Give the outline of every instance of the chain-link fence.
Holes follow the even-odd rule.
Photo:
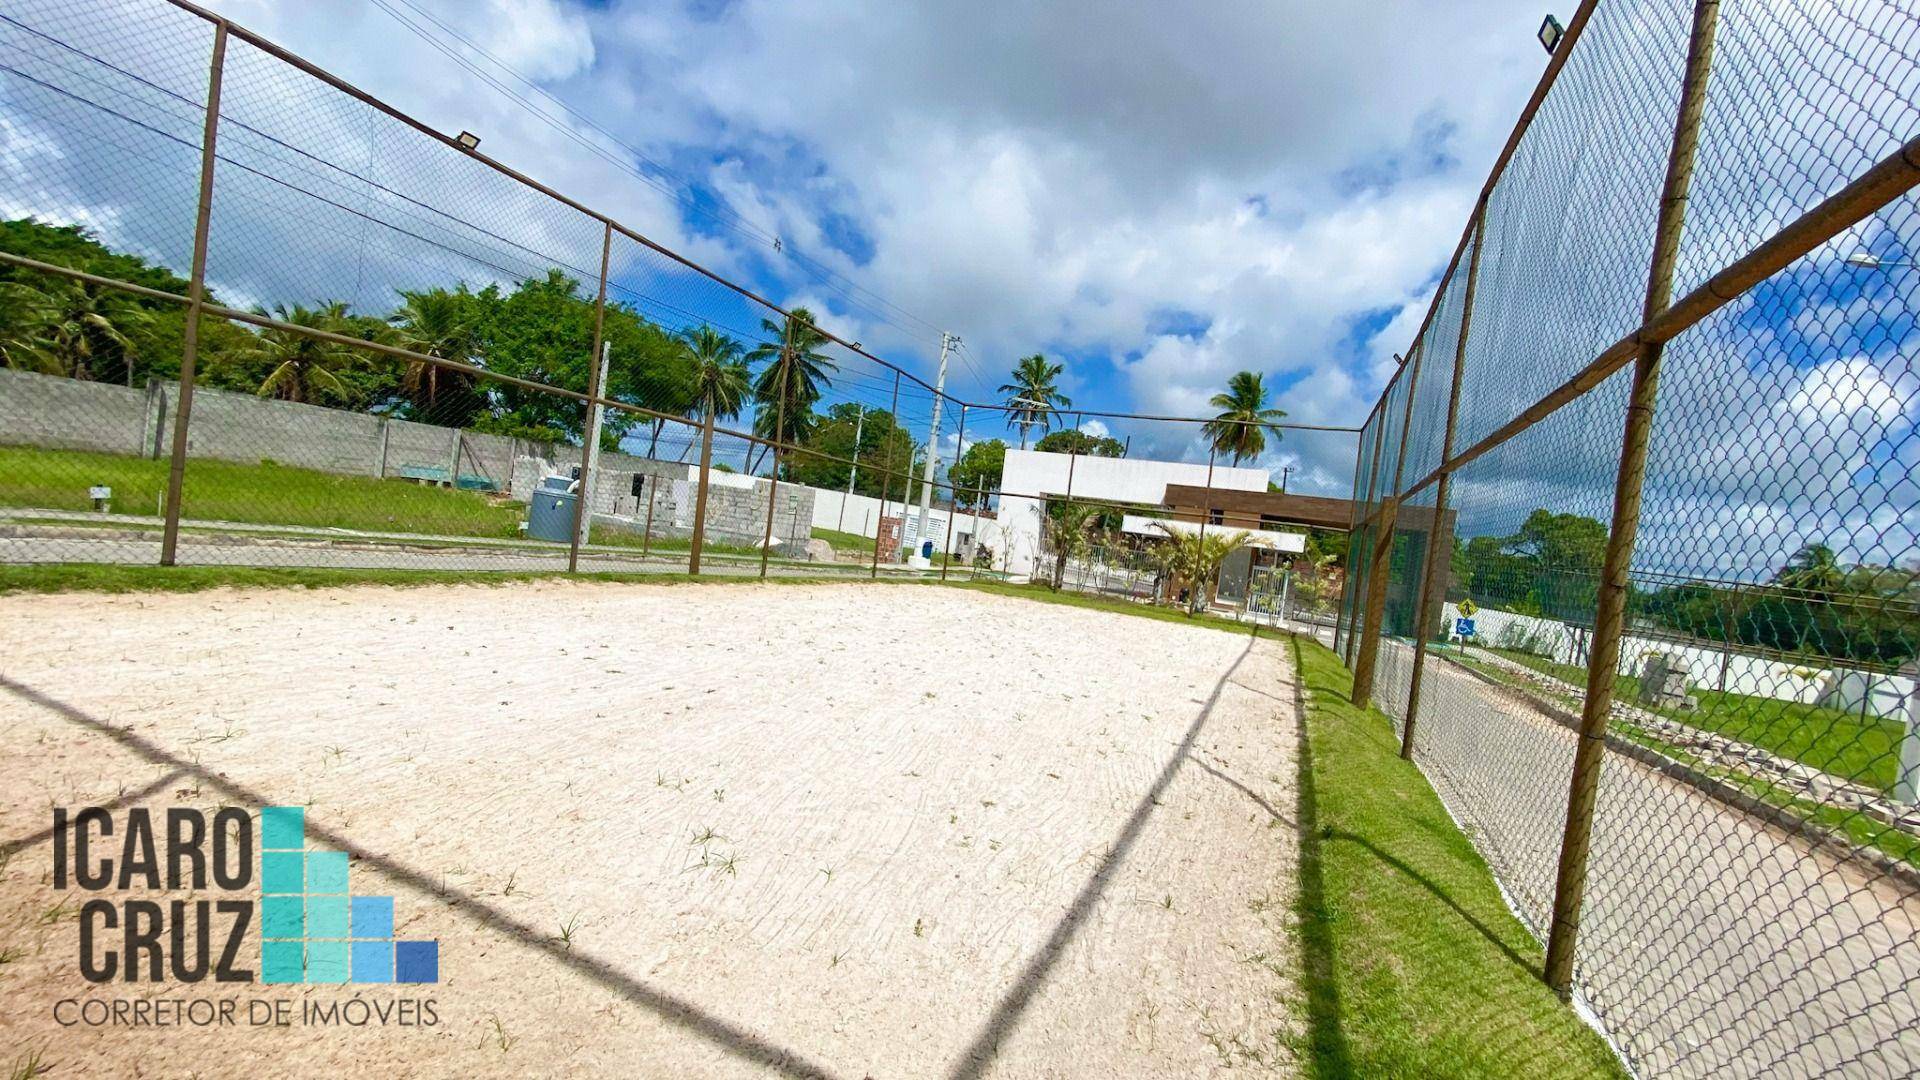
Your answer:
[[[1262,593],[1276,567],[1286,606],[1324,613],[1338,573],[1322,544],[1227,558],[1220,542],[1273,523],[1240,511],[1183,562],[1158,518],[1208,525],[1211,489],[1266,492],[1271,474],[1223,464],[1276,449],[1297,490],[1325,495],[1342,488],[1351,429],[1063,411],[1053,400],[970,405],[830,331],[812,311],[782,308],[371,97],[244,29],[167,0],[129,6],[86,0],[32,0],[0,14],[0,76],[19,192],[0,235],[0,560],[430,570],[926,574],[1034,578],[1081,587],[1175,604],[1203,594],[1224,611],[1276,608]],[[1228,588],[1147,588],[1139,579],[1156,557],[1161,581],[1216,581],[1229,561]],[[1168,502],[1169,483],[1192,488],[1184,507]]]
[[[1360,437],[1353,571],[1341,607],[1341,644],[1363,693],[1396,719],[1410,752],[1488,859],[1520,915],[1548,944],[1547,980],[1581,995],[1634,1068],[1646,1075],[1912,1075],[1920,1066],[1920,670],[1920,412],[1916,184],[1920,173],[1920,16],[1899,3],[1766,5],[1611,0],[1583,4],[1473,217],[1425,324]]]

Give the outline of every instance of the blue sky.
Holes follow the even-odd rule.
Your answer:
[[[976,5],[827,0],[809,4],[396,0],[219,0],[213,6],[446,131],[476,130],[487,152],[785,304],[807,304],[846,337],[931,379],[941,329],[965,339],[949,378],[960,395],[988,399],[1018,356],[1039,351],[1069,364],[1064,382],[1080,408],[1195,415],[1235,370],[1263,371],[1289,414],[1307,423],[1356,423],[1364,414],[1451,249],[1493,155],[1546,59],[1531,35],[1538,13],[1525,3],[1418,4],[1203,6],[1171,19],[1161,4],[1107,4],[1097,19],[1070,5],[1017,7],[985,18]],[[1298,463],[1306,487],[1345,487],[1350,441],[1301,436],[1277,445],[1266,464]],[[1170,456],[1195,453],[1186,431],[1133,425],[1143,445]],[[448,56],[451,52],[533,104],[543,119]],[[847,393],[881,398],[881,390],[854,379]],[[566,105],[534,95],[522,76]]]
[[[1017,358],[1038,351],[1067,365],[1062,382],[1078,408],[1197,416],[1236,370],[1263,372],[1279,406],[1306,424],[1358,424],[1413,338],[1496,152],[1547,59],[1531,36],[1540,12],[1526,3],[1206,4],[1180,10],[1143,2],[1005,7],[856,0],[580,3],[575,0],[214,0],[213,6],[444,132],[476,131],[485,152],[783,305],[811,307],[832,330],[930,380],[942,329],[961,335],[949,389],[988,400]],[[1864,557],[1898,557],[1918,531],[1914,270],[1863,273],[1840,260],[1861,247],[1898,261],[1920,247],[1920,216],[1909,197],[1746,297],[1672,349],[1650,495],[1671,511],[1642,530],[1657,565],[1745,576],[1818,539]],[[216,200],[208,278],[230,303],[339,299],[383,311],[396,288],[512,280],[558,265],[589,281],[599,261],[599,226],[242,46],[228,56],[226,161]],[[1634,0],[1602,9],[1494,200],[1462,424],[1468,442],[1531,402],[1637,321],[1658,172],[1670,131],[1686,3]],[[0,79],[0,211],[87,224],[111,244],[186,268],[208,28],[158,0],[20,0],[0,33],[11,63],[79,94],[67,99],[17,78]],[[1898,36],[1839,40],[1808,33],[1806,11],[1754,7],[1737,13],[1722,43],[1679,271],[1686,290],[1886,153],[1920,117],[1908,94],[1834,94],[1831,88],[1920,85]],[[1600,395],[1461,479],[1474,531],[1502,532],[1540,504],[1604,518],[1618,403]],[[705,320],[750,337],[761,315],[737,296],[624,239],[613,248],[614,296],[673,326]],[[1346,494],[1355,440],[1294,432],[1270,446],[1258,465],[1293,468],[1294,490]],[[1088,420],[1151,456],[1205,458],[1192,426]],[[833,401],[891,404],[891,375],[843,354]],[[1889,0],[1849,0],[1859,24],[1912,26]],[[908,386],[899,412],[924,433],[931,402]],[[1787,73],[1768,64],[1794,41],[1806,61]],[[970,438],[1014,434],[972,418]]]

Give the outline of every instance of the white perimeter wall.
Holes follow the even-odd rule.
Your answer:
[[[1886,718],[1902,717],[1908,695],[1916,692],[1915,679],[1819,665],[1814,660],[1799,664],[1627,633],[1622,638],[1618,669],[1624,674],[1639,675],[1646,653],[1658,651],[1677,658],[1688,667],[1690,685],[1698,689],[1719,690],[1722,664],[1726,667],[1725,692],[1831,707],[1845,711],[1867,711]],[[1474,617],[1476,639],[1484,644],[1500,645],[1502,632],[1512,626],[1540,638],[1558,662],[1584,667],[1588,659],[1581,650],[1582,641],[1590,643],[1590,633],[1579,636],[1566,623],[1481,607]],[[1460,614],[1455,603],[1442,605],[1449,637]]]
[[[917,501],[887,500],[884,504],[877,498],[809,487],[814,493],[812,525],[814,529],[836,530],[871,538],[876,536],[880,520],[885,516],[904,516],[904,541],[910,547],[916,545],[919,508]],[[1005,546],[995,517],[983,517],[964,509],[955,513],[952,526],[953,546],[958,551],[966,535],[999,552]],[[927,531],[937,551],[946,551],[949,511],[937,505],[929,508]]]
[[[1079,456],[1009,448],[1006,452],[998,511],[1007,542],[996,550],[996,568],[1018,576],[1031,574],[1038,554],[1044,497],[1062,495],[1106,501],[1160,505],[1169,484],[1204,486],[1209,483],[1209,467],[1204,463],[1169,462],[1144,459]],[[1215,465],[1210,472],[1214,489],[1266,492],[1270,474],[1264,469]]]

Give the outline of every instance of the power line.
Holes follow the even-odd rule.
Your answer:
[[[918,325],[926,334],[939,332],[933,324],[799,252],[788,241],[755,225],[731,209],[710,208],[687,196],[677,186],[666,183],[607,152],[484,71],[421,26],[399,13],[385,0],[369,1],[438,51],[540,119],[592,153],[669,196],[688,209],[743,234],[804,267],[836,286],[847,300],[856,294]],[[665,176],[672,177],[689,188],[696,186],[565,102],[410,0],[394,0],[489,62],[517,82],[550,101],[573,118]],[[902,330],[912,330],[877,311],[884,320]]]

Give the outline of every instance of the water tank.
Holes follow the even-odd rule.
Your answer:
[[[544,482],[533,494],[529,504],[526,535],[531,538],[570,544],[578,495],[563,490],[567,482],[564,478],[549,478],[561,480],[560,490],[555,490]]]

